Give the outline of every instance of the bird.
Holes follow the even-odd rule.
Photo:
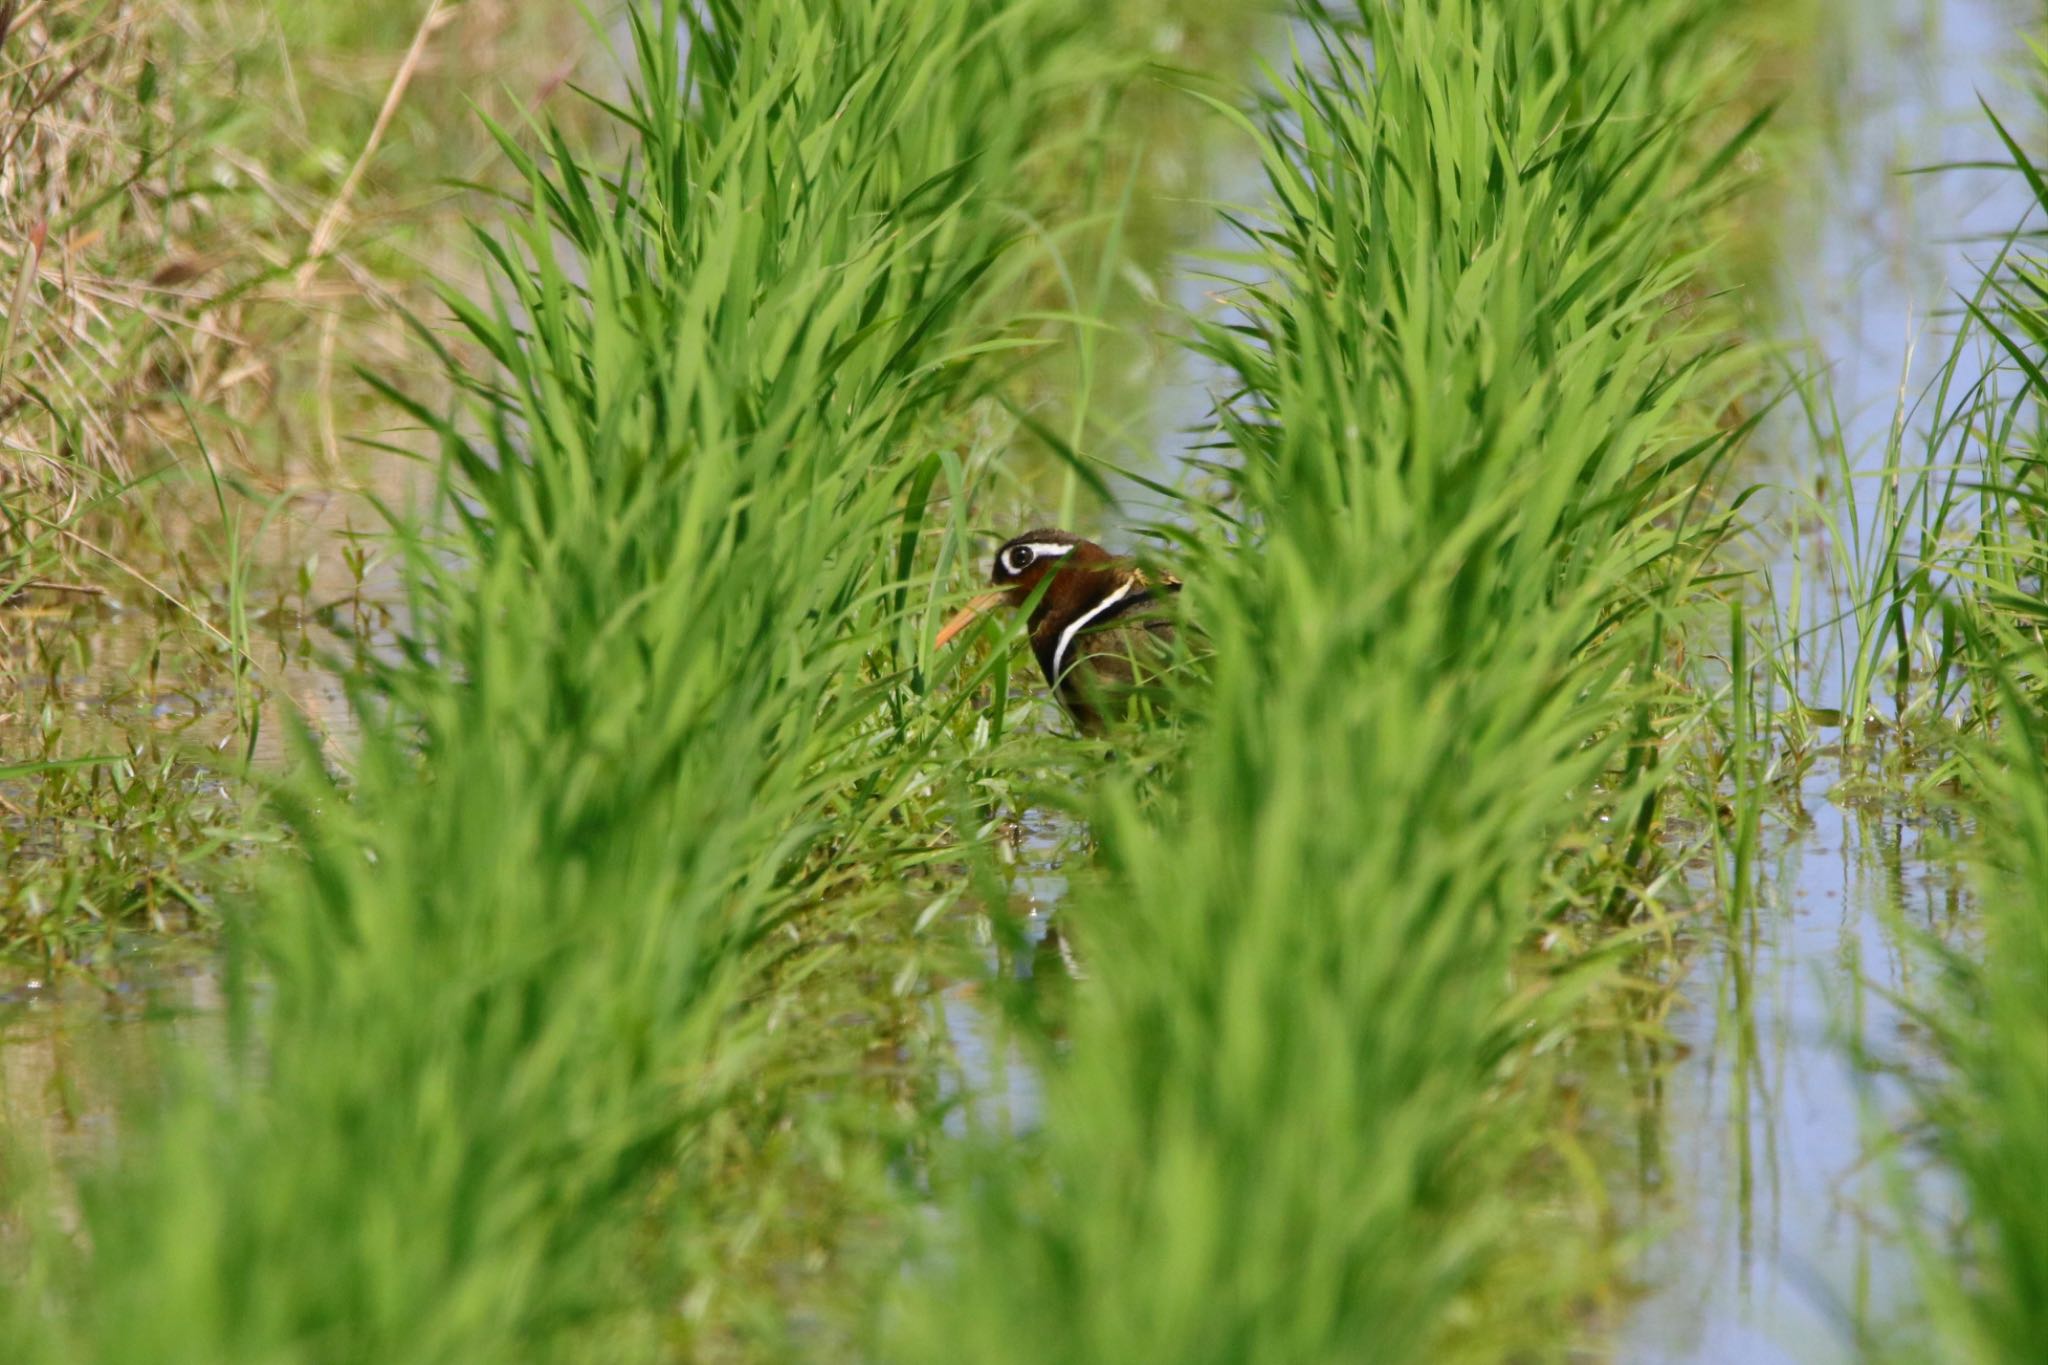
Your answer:
[[[1131,713],[1142,699],[1157,696],[1156,683],[1173,662],[1179,637],[1169,604],[1183,584],[1170,576],[1149,577],[1127,558],[1121,558],[1093,542],[1059,529],[1040,528],[1012,537],[997,550],[989,580],[994,590],[975,597],[940,629],[935,643],[940,649],[989,611],[1001,606],[1021,608],[1031,603],[1028,635],[1043,676],[1083,734],[1100,736],[1111,716]]]

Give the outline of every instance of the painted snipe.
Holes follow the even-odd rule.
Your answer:
[[[1181,590],[1178,579],[1149,579],[1135,564],[1069,532],[1039,528],[1014,537],[997,550],[990,578],[995,590],[976,597],[940,630],[936,643],[942,647],[986,612],[1000,606],[1021,607],[1036,598],[1029,623],[1031,644],[1045,678],[1084,734],[1101,734],[1106,718],[1127,712],[1168,664],[1175,650],[1176,628],[1167,609],[1167,598]]]

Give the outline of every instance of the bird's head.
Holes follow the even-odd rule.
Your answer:
[[[1065,573],[1090,576],[1116,564],[1113,556],[1099,545],[1062,530],[1044,528],[1025,532],[1006,541],[995,554],[989,580],[994,590],[975,597],[940,630],[936,643],[943,646],[982,615],[999,606],[1021,607],[1029,601],[1048,577]]]

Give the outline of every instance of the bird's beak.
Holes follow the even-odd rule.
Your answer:
[[[988,611],[1006,601],[1007,594],[999,591],[981,594],[973,599],[941,628],[936,638],[935,647],[943,648],[947,643]]]

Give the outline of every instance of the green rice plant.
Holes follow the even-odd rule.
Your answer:
[[[1827,548],[1818,583],[1827,612],[1807,626],[1790,621],[1786,649],[1796,657],[1813,637],[1832,641],[1839,707],[1828,707],[1850,753],[1861,759],[1879,734],[1911,742],[1914,727],[1946,721],[1956,700],[1955,640],[1940,632],[1947,618],[1941,605],[1957,574],[1970,572],[1965,523],[1971,507],[1965,457],[1976,418],[1998,407],[1979,384],[1959,390],[1974,340],[1967,328],[1954,337],[1919,405],[1899,401],[1877,468],[1860,469],[1850,450],[1832,400],[1810,376],[1792,380],[1811,446],[1831,456],[1826,475],[1829,495],[1801,491],[1797,501],[1824,533]],[[1923,431],[1914,431],[1913,418],[1922,406],[1934,416]],[[1887,682],[1892,696],[1888,714],[1875,703]],[[1786,681],[1810,687],[1817,679],[1788,676]]]
[[[360,734],[341,778],[311,738],[277,798],[300,845],[232,924],[228,1059],[169,1054],[169,1096],[124,1116],[121,1160],[79,1174],[76,1242],[48,1215],[0,1300],[13,1358],[25,1360],[613,1360],[736,1349],[735,1286],[706,1255],[717,1184],[736,1179],[717,1134],[798,1121],[806,1082],[778,1064],[814,1040],[778,1037],[775,982],[814,968],[950,839],[937,805],[953,723],[975,692],[932,690],[924,660],[935,587],[916,567],[956,445],[974,440],[984,359],[1027,345],[1010,321],[1035,284],[1030,257],[1011,250],[1019,216],[1057,217],[1067,162],[1052,113],[1071,92],[1128,73],[1093,7],[1059,0],[713,0],[633,9],[633,69],[614,118],[624,157],[595,163],[559,132],[500,137],[531,196],[506,233],[481,233],[495,289],[447,302],[491,369],[462,376],[467,402],[453,414],[390,389],[444,444],[444,517],[404,531],[410,623],[391,658],[355,687]]]
[[[1087,973],[1048,1069],[1044,1130],[1028,1163],[1006,1137],[959,1172],[947,1202],[955,1220],[896,1309],[890,1354],[925,1360],[1219,1361],[1433,1360],[1562,1356],[1603,1273],[1598,1161],[1549,1135],[1550,1087],[1575,998],[1600,979],[1584,962],[1518,962],[1539,927],[1627,905],[1655,840],[1663,656],[1699,593],[1699,569],[1728,525],[1707,484],[1735,439],[1714,417],[1754,360],[1719,346],[1699,289],[1698,226],[1732,189],[1730,167],[1753,126],[1723,145],[1700,142],[1728,68],[1710,2],[1369,4],[1351,21],[1314,7],[1293,70],[1250,120],[1273,200],[1252,229],[1259,276],[1202,344],[1230,370],[1231,503],[1183,540],[1184,601],[1214,645],[1213,678],[1193,696],[1176,760],[1149,777],[1137,741],[1082,805],[1101,844],[1102,875],[1068,911]]]
[[[1977,395],[1977,402],[1956,405],[1963,420],[1971,421],[1979,463],[1977,535],[1967,562],[1970,596],[1997,629],[1978,638],[1998,667],[1994,678],[2015,684],[2038,700],[2043,683],[2033,672],[2048,615],[2048,458],[2044,459],[2042,395],[2048,391],[2044,354],[2048,354],[2048,266],[2033,249],[2023,225],[2015,225],[2015,242],[1988,273],[1983,289],[1968,304],[1970,319],[1995,348],[2014,391]],[[1987,114],[2039,206],[2048,206],[2048,177],[2001,120],[1987,108]]]

